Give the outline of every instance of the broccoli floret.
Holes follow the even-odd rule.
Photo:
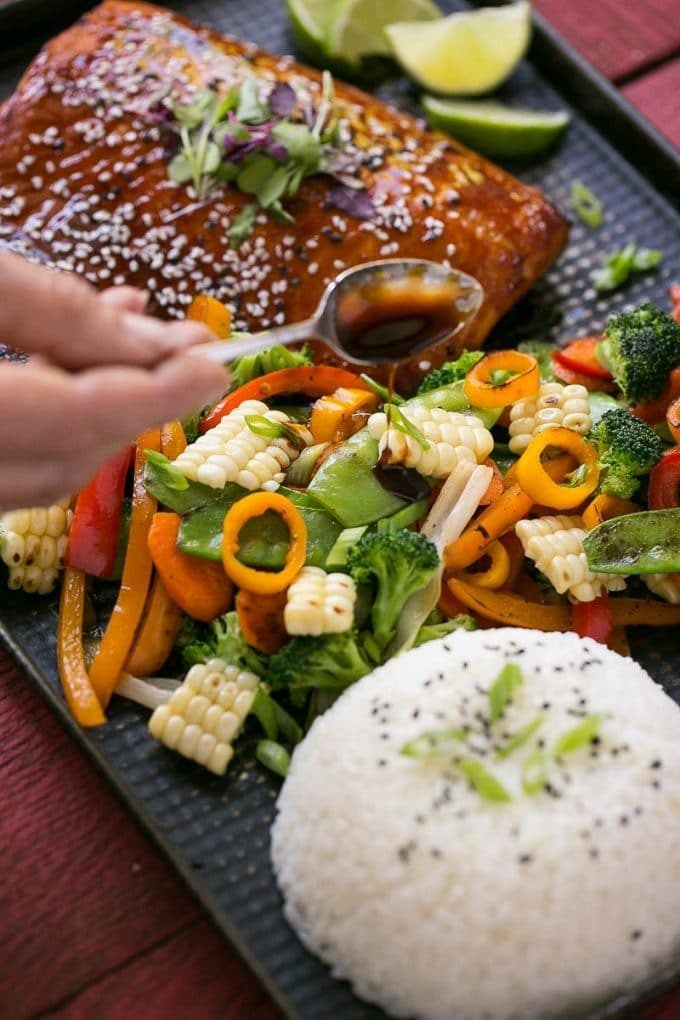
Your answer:
[[[286,690],[294,704],[299,705],[304,702],[308,690],[312,688],[330,691],[341,691],[369,672],[373,667],[363,655],[353,631],[315,636],[295,636],[279,651],[269,659],[266,678],[274,691]]]
[[[241,632],[236,611],[232,611],[216,619],[209,625],[184,617],[174,646],[179,650],[183,665],[188,668],[197,663],[203,663],[212,658],[221,658],[227,663],[252,672],[261,677],[264,673],[266,664],[266,656],[247,644]]]
[[[606,412],[589,435],[597,447],[600,455],[600,467],[603,473],[601,484],[601,492],[629,500],[639,487],[641,477],[648,473],[663,453],[663,442],[651,427],[624,408],[618,408]]]
[[[196,621],[188,617],[183,617],[181,625],[175,643],[175,647],[179,652],[183,666],[187,669],[198,663],[202,663],[215,656],[215,638],[214,633],[209,625]]]
[[[472,368],[483,356],[483,352],[464,350],[457,360],[443,363],[439,368],[434,370],[423,379],[417,391],[417,395],[446,386],[463,379]]]
[[[347,563],[347,569],[357,584],[372,586],[374,597],[371,613],[371,627],[378,642],[385,647],[393,635],[400,615],[409,597],[415,592],[425,587],[439,566],[439,558],[435,545],[419,533],[403,529],[393,532],[365,533],[350,552]]]
[[[674,319],[651,304],[645,303],[630,313],[613,315],[608,322],[602,343],[598,347],[598,355],[611,372],[626,400],[631,403],[655,399],[661,394],[672,370],[680,364],[680,326]]]
[[[295,351],[281,345],[276,345],[270,348],[253,355],[246,355],[234,360],[230,367],[232,390],[237,389],[246,383],[270,372],[291,367],[311,365],[312,361],[309,349],[306,344],[300,351]]]
[[[476,623],[473,617],[463,614],[438,622],[427,622],[421,627],[416,636],[414,643],[414,648],[430,641],[442,638],[457,630],[462,630],[471,631],[476,630]]]

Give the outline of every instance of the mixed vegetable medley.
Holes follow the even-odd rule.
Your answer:
[[[411,396],[388,391],[371,377],[312,362],[307,352],[276,347],[232,364],[232,389],[219,403],[188,420],[149,430],[105,464],[74,500],[47,508],[10,512],[0,516],[0,552],[10,588],[45,594],[61,580],[57,649],[60,677],[71,712],[82,726],[99,726],[114,692],[151,708],[151,737],[218,774],[224,774],[244,725],[256,740],[257,756],[268,768],[285,775],[292,747],[342,690],[397,653],[459,629],[503,625],[579,632],[625,653],[627,625],[680,625],[680,299],[671,315],[649,304],[610,318],[602,336],[577,339],[559,351],[546,342],[521,342],[515,350],[469,352],[433,371]],[[199,296],[188,312],[229,343],[229,311],[211,297]],[[105,593],[116,601],[105,625],[97,626],[92,607]]]

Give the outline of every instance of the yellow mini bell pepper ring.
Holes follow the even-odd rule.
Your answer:
[[[597,451],[578,434],[569,428],[555,427],[535,435],[516,464],[515,475],[519,486],[538,504],[559,510],[574,509],[584,502],[596,489],[600,475]],[[585,478],[576,485],[559,484],[550,477],[542,460],[542,456],[549,447],[561,453],[568,453],[576,460],[578,465],[585,467]]]

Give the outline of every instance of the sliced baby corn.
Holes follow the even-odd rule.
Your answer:
[[[311,445],[313,438],[307,429],[292,422],[284,412],[270,410],[263,402],[252,400],[241,404],[214,427],[187,447],[174,461],[175,467],[188,478],[215,488],[223,488],[229,482],[234,482],[251,491],[259,489],[272,483],[276,485],[283,481],[287,468],[298,455],[300,446]],[[273,438],[258,434],[249,427],[246,418],[252,416],[271,422],[294,426],[298,445],[288,436]]]
[[[399,416],[405,418],[420,434],[420,440],[394,424],[390,424],[385,412],[377,412],[370,417],[367,426],[371,435],[379,441],[380,456],[386,456],[389,463],[399,463],[413,468],[426,477],[447,478],[462,461],[477,463],[484,461],[493,448],[493,437],[475,415],[446,411],[440,408],[428,408],[415,405],[405,410],[399,407]]]
[[[581,516],[557,515],[523,520],[516,525],[515,530],[522,544],[526,556],[534,561],[538,570],[544,574],[559,594],[567,593],[573,601],[590,602],[605,591],[617,591],[625,588],[625,579],[617,575],[590,572],[582,543],[586,533]]]
[[[27,593],[47,594],[53,590],[63,565],[72,513],[67,498],[47,508],[33,508],[10,511],[0,515],[0,556],[9,569],[8,587],[13,590],[23,589]]]
[[[233,745],[251,708],[259,680],[257,676],[216,658],[193,666],[187,674],[183,683],[172,695],[168,703],[155,708],[149,722],[149,729],[152,735],[166,746],[219,775],[223,775],[234,753]]]
[[[327,573],[321,568],[308,566],[303,568],[288,590],[284,616],[285,629],[289,635],[318,635],[348,631],[352,626],[357,592],[352,578],[342,573]]]
[[[580,385],[563,385],[558,382],[547,382],[541,384],[538,392],[535,396],[518,401],[510,407],[509,447],[512,452],[519,455],[525,451],[532,437],[552,427],[566,427],[584,436],[591,428],[592,422],[587,388]]]

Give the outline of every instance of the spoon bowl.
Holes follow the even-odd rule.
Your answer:
[[[362,264],[342,272],[326,288],[314,315],[303,321],[231,340],[201,345],[191,349],[193,354],[222,362],[228,362],[277,344],[288,345],[310,339],[320,340],[345,361],[361,365],[397,363],[451,338],[474,318],[482,304],[484,293],[480,283],[468,274],[424,259],[385,259]]]

